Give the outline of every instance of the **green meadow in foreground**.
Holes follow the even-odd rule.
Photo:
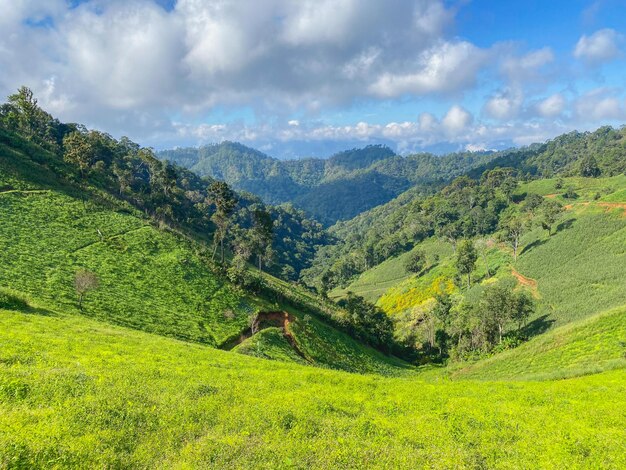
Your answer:
[[[420,468],[623,468],[626,464],[626,371],[618,370],[566,380],[539,382],[496,382],[452,381],[442,378],[426,381],[415,375],[395,378],[343,373],[289,363],[257,359],[104,324],[77,316],[68,316],[31,308],[26,312],[0,310],[0,467],[15,468],[93,467],[194,468]]]

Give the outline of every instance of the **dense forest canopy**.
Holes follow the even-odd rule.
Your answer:
[[[435,188],[470,169],[488,162],[495,156],[490,153],[460,153],[440,157],[430,154],[420,154],[404,157],[397,155],[389,148],[381,145],[370,145],[363,148],[343,151],[326,159],[310,158],[282,161],[237,143],[224,142],[197,148],[186,148],[162,151],[157,154],[160,158],[182,165],[201,175],[222,179],[237,189],[251,192],[259,196],[267,203],[276,204],[290,202],[324,224],[331,225],[338,221],[351,219],[366,210],[387,202],[413,186],[417,185],[427,188]]]

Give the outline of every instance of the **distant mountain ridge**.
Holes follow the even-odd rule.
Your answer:
[[[346,150],[333,155],[327,159],[311,158],[296,160],[279,160],[242,144],[228,141],[198,148],[185,148],[161,151],[159,157],[190,169],[200,175],[223,180],[238,190],[250,192],[259,196],[267,203],[276,204],[291,202],[326,225],[332,225],[338,221],[350,219],[367,210],[389,201],[413,186],[435,187],[478,166],[486,164],[494,158],[494,153],[469,153],[452,154],[440,157],[429,154],[421,154],[401,157],[384,145],[369,145],[363,148]]]

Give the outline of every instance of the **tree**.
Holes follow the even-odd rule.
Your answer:
[[[426,262],[426,258],[425,253],[421,250],[416,250],[411,253],[408,257],[405,263],[405,268],[407,272],[416,273],[420,273],[424,270]]]
[[[233,211],[236,206],[237,202],[235,194],[225,182],[217,181],[210,185],[209,190],[211,200],[215,204],[216,210],[211,219],[215,224],[217,229],[214,235],[215,245],[216,249],[218,241],[221,248],[221,262],[224,263],[224,243],[230,222],[230,218]],[[216,254],[214,249],[213,255]]]
[[[497,337],[497,342],[500,343],[505,329],[508,322],[511,321],[517,322],[518,330],[534,311],[534,302],[530,296],[524,291],[517,292],[509,285],[503,282],[500,282],[486,288],[479,303],[479,311],[481,318],[485,336],[490,344],[494,344]]]
[[[267,261],[273,252],[272,250],[273,228],[273,222],[271,216],[268,211],[263,208],[257,208],[252,211],[253,219],[252,235],[253,247],[253,251],[257,256],[258,267],[260,271],[262,271],[263,261]]]
[[[82,179],[84,179],[86,175],[86,171],[91,167],[95,158],[95,150],[93,145],[87,134],[83,132],[76,131],[69,134],[63,139],[64,157],[65,161],[74,165],[78,168]]]
[[[600,169],[594,156],[592,155],[587,155],[581,160],[580,165],[580,175],[584,177],[599,177],[601,173]]]
[[[479,303],[479,310],[483,331],[488,344],[493,345],[496,341],[500,343],[508,320],[510,319],[510,302],[511,290],[506,286],[498,283],[486,288]]]
[[[513,193],[517,187],[517,181],[513,177],[509,176],[510,177],[505,178],[500,187],[500,189],[506,198],[507,202],[510,203],[511,199]]]
[[[363,298],[348,291],[347,297],[339,301],[338,305],[343,308],[348,312],[348,319],[349,325],[356,337],[375,347],[386,347],[390,346],[393,336],[393,321],[381,309]]]
[[[537,210],[541,208],[544,202],[544,198],[538,194],[532,193],[527,196],[524,201],[523,210],[530,213],[534,215]]]
[[[477,252],[472,241],[467,239],[461,241],[458,247],[456,255],[456,266],[459,272],[459,274],[467,276],[468,290],[471,286],[471,274],[475,268],[475,266],[478,256]]]
[[[523,291],[514,292],[510,301],[510,319],[518,323],[518,330],[521,330],[522,327],[526,322],[530,316],[535,310],[535,305],[533,300],[527,292]]]
[[[559,190],[563,188],[564,184],[565,183],[563,178],[562,177],[558,177],[555,183],[555,189]]]
[[[501,223],[501,228],[503,229],[505,238],[510,244],[513,249],[514,258],[516,261],[518,255],[519,243],[521,237],[524,232],[525,228],[525,221],[519,216],[514,215],[504,219]]]
[[[543,229],[547,230],[550,237],[552,234],[552,228],[560,218],[564,210],[563,206],[557,201],[548,199],[542,204],[540,216],[540,221]]]
[[[476,241],[475,245],[485,265],[487,276],[489,278],[491,277],[491,273],[488,261],[487,254],[487,250],[489,246],[487,240],[483,239],[480,239]]]
[[[76,273],[74,279],[74,285],[78,298],[79,308],[82,312],[82,305],[84,297],[86,293],[97,288],[99,285],[99,280],[95,274],[85,269],[80,268]]]

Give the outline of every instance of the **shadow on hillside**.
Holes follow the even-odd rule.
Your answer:
[[[526,325],[521,330],[522,335],[529,338],[543,333],[547,331],[556,320],[548,319],[548,315],[544,315],[539,317]]]
[[[576,220],[577,219],[573,218],[571,219],[565,220],[565,221],[559,224],[556,228],[556,233],[560,232],[567,229],[571,228]]]
[[[524,247],[520,253],[520,255],[524,254],[532,250],[533,249],[538,247],[544,244],[549,240],[546,239],[538,239],[530,243]]]
[[[434,263],[425,268],[417,274],[417,277],[423,277],[435,268],[439,266],[439,263]]]

